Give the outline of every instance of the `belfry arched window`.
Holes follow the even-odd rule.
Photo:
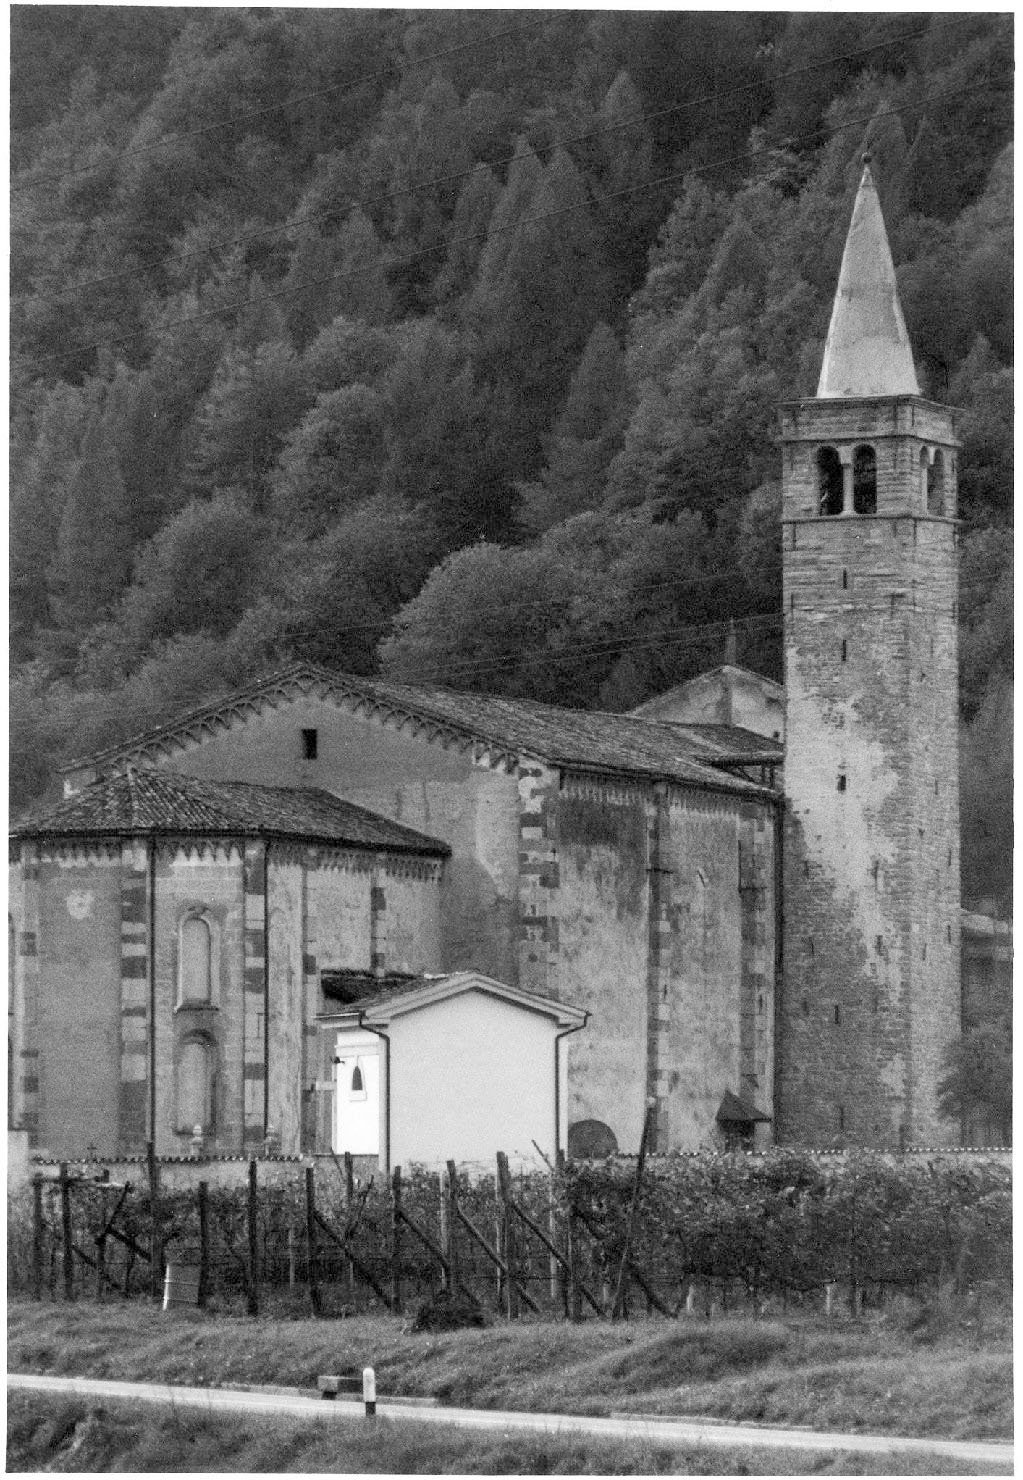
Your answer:
[[[855,449],[853,460],[853,509],[856,514],[875,514],[877,507],[877,480],[876,457],[873,447],[863,444]]]
[[[945,465],[943,453],[940,449],[935,452],[928,468],[926,485],[927,493],[927,509],[928,513],[939,516],[945,514]]]
[[[842,466],[837,450],[832,447],[822,447],[817,454],[818,487],[819,497],[819,513],[823,516],[831,516],[840,515],[843,510],[843,479]]]

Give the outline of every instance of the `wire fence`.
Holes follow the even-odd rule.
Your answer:
[[[26,1193],[9,1201],[9,1286],[43,1300],[150,1298],[217,1311],[332,1316],[371,1310],[409,1311],[439,1294],[516,1319],[559,1316],[573,1319],[775,1310],[809,1306],[833,1313],[884,1305],[895,1292],[926,1298],[945,1288],[959,1295],[985,1284],[1011,1288],[1011,1172],[992,1158],[899,1159],[854,1152],[840,1161],[781,1151],[758,1157],[712,1154],[643,1162],[560,1163],[545,1170],[512,1172],[502,1153],[487,1174],[478,1168],[408,1169],[359,1177],[350,1156],[317,1166],[289,1163],[265,1176],[265,1164],[249,1161],[244,1179],[218,1180],[214,1162],[195,1187],[164,1187],[160,1163],[150,1156],[135,1182],[102,1168],[60,1164],[54,1175],[37,1174]]]

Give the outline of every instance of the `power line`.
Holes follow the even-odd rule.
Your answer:
[[[253,308],[339,281],[341,275],[335,272],[303,283],[270,291],[257,298],[247,298],[197,314],[186,315],[161,325],[161,331],[218,318],[233,312]],[[602,203],[662,187],[711,170],[754,160],[775,153],[773,145],[764,148],[746,151],[703,165],[672,173],[639,185],[623,187],[604,196]],[[826,132],[832,138],[851,128],[956,97],[972,95],[981,91],[980,87],[947,90],[892,109],[881,110],[849,120]],[[22,362],[26,369],[41,367],[54,361],[64,361],[141,338],[151,331],[141,328],[124,334],[36,358],[25,358]],[[488,226],[487,230],[449,239],[387,264],[391,267],[406,267],[443,249],[472,242],[482,242],[495,233]],[[499,230],[512,232],[589,207],[589,201],[527,216]],[[367,267],[354,269],[346,275],[350,279],[378,269],[376,262]],[[822,131],[816,130],[792,142],[796,143],[818,139]]]
[[[245,113],[226,116],[200,128],[165,135],[149,144],[125,150],[108,162],[116,164],[125,159],[189,139],[205,136],[219,130],[240,125],[337,92],[344,88],[357,88],[372,82],[386,80],[399,72],[394,62],[376,72],[352,79],[347,78],[332,85]],[[469,40],[421,57],[408,57],[403,60],[409,66],[416,67],[547,24],[551,21],[576,12],[564,11],[543,12],[540,18]],[[73,166],[61,173],[13,182],[30,185],[59,183],[95,169],[95,165]]]
[[[181,262],[268,237],[283,236],[301,226],[335,219],[344,213],[408,197],[422,191],[438,188],[468,177],[482,164],[491,169],[501,168],[514,162],[517,156],[513,154],[493,161],[478,161],[465,169],[374,195],[351,198],[328,211],[311,213],[249,231],[176,255],[175,260]],[[758,82],[680,102],[650,113],[557,139],[557,146],[563,148],[608,134],[646,125],[675,113],[714,104],[722,100],[753,91],[766,84]],[[153,271],[166,259],[165,254],[159,259],[73,284],[54,296],[35,294],[16,295],[11,301],[17,304],[40,303],[54,305],[75,297],[85,290]],[[771,79],[771,85],[856,57],[866,55],[890,45],[904,44],[928,34],[928,28],[867,46],[778,74]]]

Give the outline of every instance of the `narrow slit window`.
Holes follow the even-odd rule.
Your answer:
[[[875,514],[877,507],[877,485],[876,456],[873,448],[869,446],[860,446],[855,449],[853,461],[853,509],[856,514]]]
[[[837,790],[844,793],[847,789],[847,778],[845,774],[840,774],[837,779]]]
[[[843,508],[843,475],[841,462],[837,450],[832,447],[823,447],[818,451],[817,458],[819,502],[819,512],[822,516],[831,517],[842,514]]]
[[[847,662],[848,652],[848,647],[847,640],[843,638],[841,645],[841,660],[843,663]]]
[[[314,728],[305,728],[301,730],[303,759],[308,760],[316,760],[318,755],[318,731]]]
[[[945,493],[944,458],[942,452],[938,449],[934,454],[933,460],[927,470],[927,509],[929,514],[940,516],[945,514]]]

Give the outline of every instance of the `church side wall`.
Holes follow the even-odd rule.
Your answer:
[[[589,1025],[569,1041],[568,1124],[593,1118],[609,1126],[621,1150],[636,1151],[641,1134],[646,1101],[648,921],[645,788],[568,781],[558,801],[559,926],[558,997],[590,1012]]]
[[[775,942],[775,809],[705,793],[567,778],[558,803],[558,995],[592,1014],[586,1029],[570,1042],[569,1123],[593,1118],[609,1126],[623,1151],[637,1150],[647,1101],[655,1102],[654,1141],[658,1149],[688,1149],[721,1143],[722,1133],[715,1118],[725,1092],[743,1096],[766,1115],[772,1115]],[[769,1139],[770,1129],[760,1129],[757,1143]]]
[[[658,1097],[663,1099],[668,1146],[683,1148],[719,1144],[722,1133],[715,1118],[726,1090],[741,1096],[766,1115],[772,1114],[775,908],[774,827],[772,810],[696,793],[676,793],[668,810],[668,836],[662,859],[671,915],[662,970],[668,1009]],[[770,1136],[768,1129],[759,1129],[758,1142]]]

